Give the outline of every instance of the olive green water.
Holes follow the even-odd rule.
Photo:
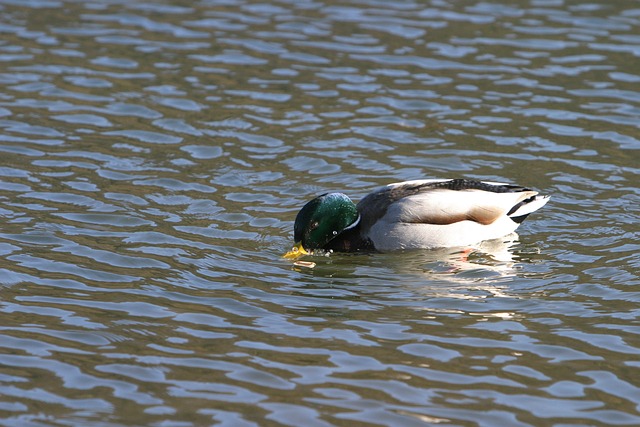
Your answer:
[[[0,422],[2,426],[522,426],[640,425],[640,262],[638,255],[640,108],[640,3],[633,1],[518,1],[505,3],[465,1],[226,1],[172,2],[31,0],[0,2]],[[461,249],[314,258],[315,269],[294,267],[280,255],[292,245],[293,217],[306,200],[326,191],[343,191],[356,200],[380,185],[405,179],[463,177],[515,182],[552,195],[551,203],[524,223],[517,236],[483,245],[468,254]]]

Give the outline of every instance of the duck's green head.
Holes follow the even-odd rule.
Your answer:
[[[329,193],[320,196],[308,202],[300,211],[295,219],[294,230],[295,247],[284,256],[288,258],[296,258],[321,248],[343,231],[355,225],[359,218],[359,214],[354,203],[346,195],[339,193]]]

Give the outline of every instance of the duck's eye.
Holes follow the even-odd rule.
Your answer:
[[[338,232],[334,230],[332,233],[335,237],[338,233]]]

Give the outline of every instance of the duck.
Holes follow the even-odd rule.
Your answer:
[[[550,195],[540,195],[537,191],[514,184],[458,178],[454,179],[427,179],[397,182],[382,187],[366,195],[357,205],[344,193],[325,193],[306,203],[298,213],[294,223],[294,247],[283,256],[292,259],[316,253],[347,252],[386,252],[417,249],[430,249],[473,245],[482,241],[496,239],[513,233],[530,214],[544,206],[550,200]]]

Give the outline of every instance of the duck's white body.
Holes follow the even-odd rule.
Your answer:
[[[381,188],[364,198],[357,206],[363,220],[362,236],[370,240],[377,251],[425,248],[463,246],[501,237],[514,232],[527,215],[539,209],[547,203],[549,196],[538,196],[537,192],[525,188],[503,183],[456,180],[461,183],[456,186],[446,187],[453,180],[418,180],[391,184]],[[387,200],[386,208],[381,201]]]

